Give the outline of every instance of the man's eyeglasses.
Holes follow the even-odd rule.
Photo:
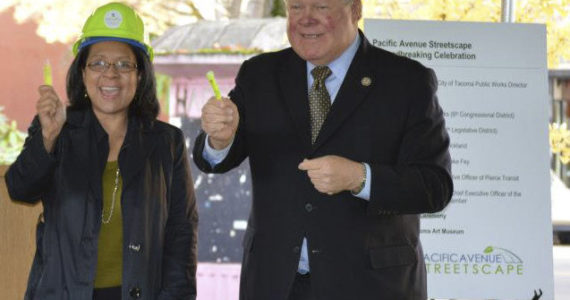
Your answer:
[[[133,71],[137,69],[137,64],[129,61],[119,61],[112,63],[102,60],[97,60],[99,61],[94,61],[87,64],[87,66],[90,70],[101,73],[105,72],[112,66],[114,66],[115,70],[120,73],[128,73]]]

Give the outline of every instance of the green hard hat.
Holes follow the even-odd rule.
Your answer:
[[[121,41],[142,49],[148,56],[151,61],[153,60],[153,50],[145,38],[144,25],[142,20],[132,8],[122,3],[109,3],[96,9],[89,17],[86,21],[83,27],[81,36],[77,42],[73,45],[73,52],[75,56],[84,47],[102,41]]]

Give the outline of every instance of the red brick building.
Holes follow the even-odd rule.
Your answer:
[[[16,120],[20,130],[26,130],[35,113],[35,104],[38,98],[37,87],[43,83],[43,66],[48,59],[52,67],[53,77],[53,84],[62,100],[66,101],[65,88],[65,78],[68,67],[72,59],[71,46],[59,43],[49,44],[35,33],[38,25],[29,20],[19,25],[13,17],[13,8],[0,13],[0,106],[4,106],[4,112],[10,120]]]

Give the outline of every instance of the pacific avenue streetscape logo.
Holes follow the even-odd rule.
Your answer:
[[[504,276],[522,276],[524,264],[522,259],[512,251],[502,248],[494,246],[488,246],[480,253],[456,253],[452,252],[440,253],[424,253],[424,259],[428,275],[429,274],[458,275],[463,274],[471,275]]]

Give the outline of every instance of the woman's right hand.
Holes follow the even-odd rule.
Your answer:
[[[42,130],[44,146],[47,152],[51,153],[53,149],[56,140],[66,120],[66,110],[52,86],[46,85],[41,85],[38,90],[40,95],[40,97],[36,105],[36,108]]]

